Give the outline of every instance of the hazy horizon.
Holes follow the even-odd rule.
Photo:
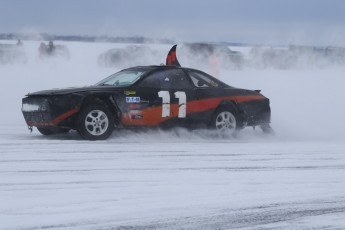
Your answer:
[[[169,39],[177,41],[223,41],[245,43],[284,44],[336,45],[345,46],[345,42],[343,38],[345,34],[345,16],[342,11],[345,7],[345,2],[340,0],[306,0],[302,1],[292,0],[265,0],[259,1],[241,0],[191,1],[174,0],[174,4],[170,4],[156,0],[141,1],[137,0],[126,1],[120,0],[105,0],[97,1],[85,0],[65,1],[67,0],[55,1],[35,0],[29,1],[11,0],[5,0],[0,2],[0,33],[50,33],[64,35],[84,35],[99,36],[103,35],[116,36],[141,36],[159,39]]]

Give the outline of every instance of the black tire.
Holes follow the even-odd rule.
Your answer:
[[[220,108],[216,110],[215,114],[214,114],[210,125],[212,129],[218,130],[222,133],[226,133],[234,135],[242,128],[242,124],[241,120],[236,112],[231,108]]]
[[[47,135],[62,134],[69,132],[70,129],[66,128],[54,127],[37,127],[38,131],[43,135]]]
[[[79,134],[83,139],[90,140],[104,140],[108,138],[112,134],[114,127],[114,117],[110,110],[106,105],[101,104],[99,105],[89,105],[82,109],[78,116],[77,125],[77,130]]]

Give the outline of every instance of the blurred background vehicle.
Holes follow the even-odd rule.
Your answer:
[[[0,44],[0,64],[5,64],[22,63],[26,63],[27,61],[27,57],[24,50],[23,44],[20,39],[19,41],[18,39],[17,44]]]
[[[40,43],[39,50],[39,56],[40,58],[53,57],[58,57],[69,58],[70,56],[69,50],[68,50],[67,46],[63,45],[56,45],[52,42],[54,41],[49,41],[48,45],[43,42]]]
[[[210,70],[217,67],[229,69],[239,69],[243,67],[244,61],[244,56],[241,52],[232,50],[227,46],[219,44],[203,43],[185,43],[178,49],[179,55],[181,60],[184,59],[185,66],[193,67],[195,68],[203,66],[208,66]]]
[[[99,55],[98,60],[98,64],[103,67],[123,67],[121,68],[132,66],[136,66],[154,64],[159,65],[165,61],[165,53],[160,52],[162,51],[155,50],[144,45],[131,45],[121,48],[114,48],[107,51]]]

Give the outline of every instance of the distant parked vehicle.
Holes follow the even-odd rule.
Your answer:
[[[26,63],[27,61],[27,57],[22,43],[19,39],[17,43],[18,44],[0,44],[0,64],[5,64],[22,63]]]
[[[289,49],[285,48],[262,47],[253,47],[249,53],[248,59],[249,61],[249,65],[253,67],[262,68],[288,69],[296,66],[297,62],[297,58],[295,53],[291,52]]]
[[[54,41],[49,41],[48,45],[43,42],[40,43],[39,50],[39,55],[41,58],[52,57],[60,57],[69,58],[70,56],[69,51],[67,47],[63,45],[56,45],[52,42]]]
[[[164,54],[164,53],[152,49],[146,46],[140,45],[132,45],[122,48],[117,48],[111,49],[99,55],[98,60],[98,65],[105,67],[127,67],[132,66],[147,65],[151,63],[155,63],[157,65],[161,64],[160,62]]]
[[[345,64],[345,48],[343,47],[327,47],[325,50],[325,54],[328,59],[333,63],[338,64]]]
[[[230,48],[224,45],[204,43],[187,43],[182,45],[179,52],[181,56],[185,57],[185,59],[189,61],[186,63],[193,67],[198,67],[202,66],[211,65],[216,62],[217,65],[222,68],[230,68],[232,69],[241,68],[244,63],[244,55],[240,52],[231,50]]]
[[[318,68],[330,65],[345,65],[345,48],[341,47],[319,47],[315,46],[295,45],[290,45],[286,47],[253,47],[249,53],[248,58],[250,66],[260,68],[269,68],[286,69],[302,67],[314,67]]]

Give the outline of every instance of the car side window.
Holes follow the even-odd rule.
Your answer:
[[[188,78],[184,72],[180,69],[169,69],[165,70],[160,70],[153,73],[145,78],[139,85],[141,87],[161,88],[164,89],[182,89],[191,88],[191,84]]]
[[[212,88],[219,87],[219,84],[210,77],[207,75],[199,72],[189,71],[189,76],[190,76],[195,87],[200,88]]]

